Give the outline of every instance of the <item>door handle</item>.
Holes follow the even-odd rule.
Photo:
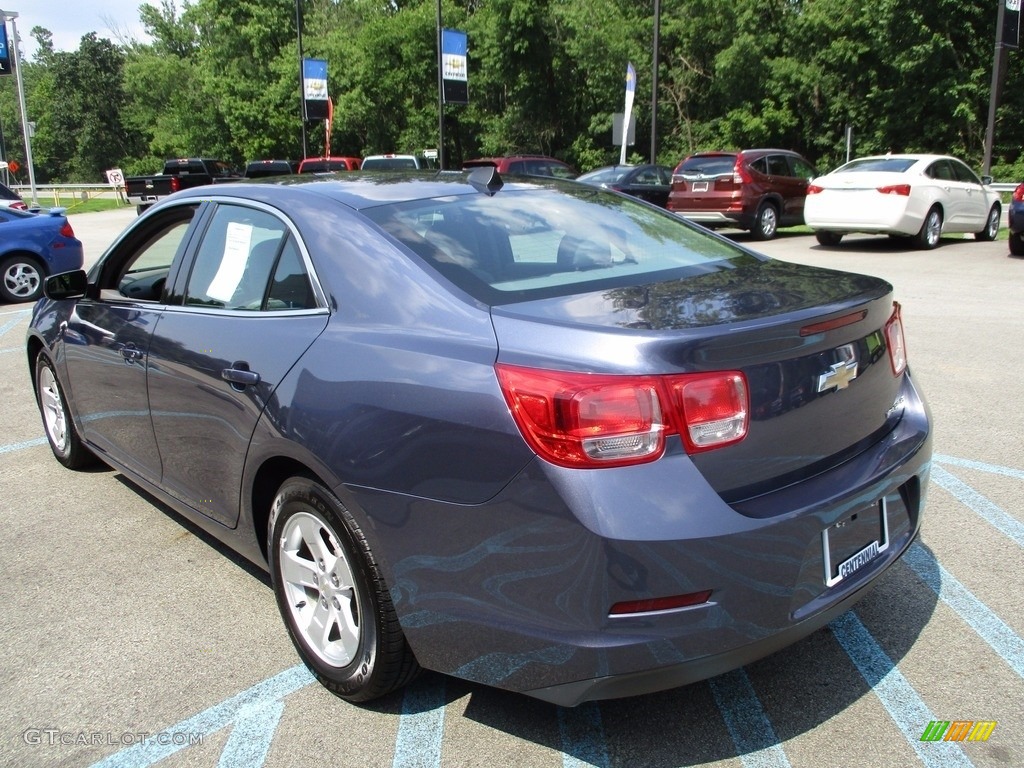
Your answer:
[[[120,348],[120,352],[126,363],[130,365],[142,360],[144,357],[144,352],[133,344],[129,343]]]
[[[247,386],[251,386],[259,383],[261,379],[260,375],[256,372],[249,370],[248,364],[243,361],[239,361],[232,364],[232,367],[221,370],[221,378],[231,383],[233,387],[238,384],[237,388],[243,388]]]

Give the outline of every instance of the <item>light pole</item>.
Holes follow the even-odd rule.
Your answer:
[[[31,149],[31,140],[27,115],[21,71],[21,63],[19,59],[18,37],[15,20],[20,15],[16,12],[0,10],[0,23],[5,24],[10,19],[12,32],[11,39],[12,51],[13,55],[12,60],[15,72],[22,120],[22,125],[26,154],[26,164],[28,168],[32,203],[35,208],[39,205],[34,173],[34,167]]]
[[[304,68],[302,38],[302,25],[301,0],[295,0],[298,56],[299,96],[300,94],[300,113],[302,148],[302,159],[308,158],[305,102],[305,82],[303,68]]]

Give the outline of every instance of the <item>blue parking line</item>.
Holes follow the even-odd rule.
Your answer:
[[[446,706],[444,679],[439,677],[435,680],[421,681],[405,688],[393,760],[393,768],[440,768],[442,744]]]
[[[1024,641],[990,609],[953,576],[926,550],[916,542],[905,554],[903,560],[919,577],[927,585],[975,631],[1020,677],[1024,678]]]
[[[0,337],[4,336],[6,333],[20,324],[24,318],[21,316],[27,314],[27,311],[23,312],[11,313],[18,316],[13,319],[8,321],[0,326]]]
[[[745,671],[741,668],[710,679],[708,683],[744,768],[789,768],[790,762],[777,736]]]
[[[936,719],[911,685],[890,658],[878,644],[854,612],[849,611],[832,621],[829,628],[923,763],[930,768],[949,768],[974,765],[956,742],[921,742],[920,737],[928,723]]]
[[[1024,524],[1014,518],[988,499],[941,467],[933,465],[931,475],[932,481],[944,489],[1006,536],[1011,539],[1020,547],[1024,547]]]
[[[284,708],[284,702],[279,699],[269,702],[264,702],[240,710],[227,743],[223,749],[218,764],[218,768],[253,768],[264,764]]]
[[[600,708],[595,702],[586,702],[574,708],[557,707],[557,713],[562,745],[563,768],[583,768],[587,766],[594,768],[609,768],[609,760]]]
[[[47,442],[45,437],[41,437],[17,443],[4,445],[0,445],[0,454],[9,453],[45,444]]]
[[[254,713],[265,707],[270,707],[284,697],[314,682],[314,678],[304,665],[296,665],[202,712],[94,764],[93,768],[147,768],[193,743],[192,738],[198,736],[206,737],[233,723],[237,724],[240,718],[244,729],[248,729],[257,721]],[[268,748],[273,736],[272,732],[263,736]],[[246,763],[247,768],[258,768],[263,763]],[[274,713],[272,709],[263,715],[263,722],[268,724],[267,715]],[[236,762],[229,765],[242,765]]]
[[[1024,470],[996,465],[939,454],[933,455],[933,460],[939,463],[957,467],[971,469],[993,474],[997,474],[1024,480]]]

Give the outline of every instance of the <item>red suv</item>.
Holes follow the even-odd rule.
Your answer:
[[[513,155],[504,157],[479,158],[463,162],[462,166],[463,170],[479,167],[492,166],[496,168],[500,174],[511,174],[554,177],[568,179],[574,179],[578,176],[578,172],[567,164],[554,158],[540,155]]]
[[[708,227],[733,227],[748,230],[759,240],[773,239],[778,228],[804,224],[804,202],[809,181],[819,174],[810,162],[795,152],[778,149],[749,149],[736,152],[717,151],[696,153],[683,160],[674,170],[667,210]]]

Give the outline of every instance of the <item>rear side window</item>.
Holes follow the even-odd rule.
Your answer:
[[[289,231],[283,222],[267,212],[236,205],[220,205],[216,211],[204,235],[187,284],[185,305],[251,311],[308,308],[314,305],[308,275]]]
[[[789,162],[787,157],[783,155],[768,155],[767,160],[768,170],[769,174],[773,176],[788,177],[792,176]]]
[[[748,167],[752,170],[763,175],[767,175],[771,172],[769,166],[768,159],[765,157],[759,157],[749,162]]]

